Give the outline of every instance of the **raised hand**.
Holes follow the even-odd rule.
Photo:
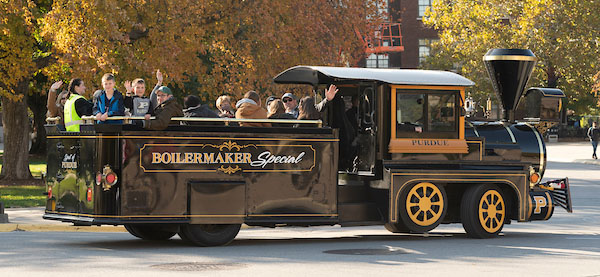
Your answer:
[[[325,93],[326,97],[327,100],[330,101],[334,98],[338,91],[339,91],[336,86],[332,84],[333,85],[330,85],[328,89],[327,89]]]
[[[132,92],[132,88],[133,89],[131,85],[131,81],[127,80],[124,82],[124,86],[126,90],[126,94],[127,92],[128,94]]]
[[[50,88],[50,91],[56,91],[62,86],[63,82],[62,81],[58,81],[54,83],[53,83]]]
[[[163,76],[159,69],[158,69],[156,74],[157,82],[158,85],[162,85],[163,80]]]

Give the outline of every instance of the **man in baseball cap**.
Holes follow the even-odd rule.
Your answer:
[[[296,118],[298,117],[299,113],[298,105],[296,96],[289,92],[287,92],[281,98],[287,113],[293,115],[295,119]]]
[[[155,119],[150,120],[150,115],[146,113],[145,119],[143,122],[143,126],[145,129],[156,130],[163,130],[167,128],[170,122],[172,117],[183,117],[182,107],[176,100],[173,96],[172,92],[167,86],[162,86],[157,89],[156,94],[158,102],[158,106],[154,110]]]

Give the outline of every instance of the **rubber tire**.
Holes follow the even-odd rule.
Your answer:
[[[152,225],[139,225],[125,224],[124,226],[127,231],[134,236],[144,240],[167,240],[174,236],[177,232],[168,231],[164,231],[160,226]]]
[[[483,195],[490,190],[495,190],[501,195],[504,203],[505,217],[508,215],[506,214],[507,208],[506,198],[498,187],[498,186],[490,184],[482,184],[473,186],[467,189],[463,195],[461,202],[461,220],[463,227],[466,232],[468,237],[481,239],[497,237],[497,236],[501,231],[504,225],[504,220],[501,224],[501,226],[496,232],[492,233],[486,231],[480,223],[479,216],[479,203]]]
[[[413,222],[405,208],[406,206],[406,199],[409,193],[412,188],[421,183],[416,183],[411,185],[406,188],[404,188],[399,197],[398,204],[398,208],[399,212],[403,225],[407,228],[410,233],[417,233],[419,234],[428,232],[432,230],[438,226],[443,220],[448,209],[448,202],[447,195],[443,186],[441,186],[434,184],[440,191],[442,194],[444,204],[442,213],[439,219],[435,222],[427,226],[422,226],[417,224]]]
[[[393,233],[410,233],[410,231],[402,222],[392,223],[394,222],[389,222],[384,225],[385,229]]]
[[[242,224],[189,224],[181,226],[179,234],[182,239],[190,242],[198,246],[218,246],[225,245],[233,241],[239,232]]]

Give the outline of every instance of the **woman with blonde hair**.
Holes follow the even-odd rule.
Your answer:
[[[216,108],[218,109],[219,113],[218,112],[219,117],[224,118],[224,117],[231,118],[235,118],[235,113],[233,109],[232,103],[233,101],[231,97],[227,95],[222,95],[217,98],[216,103]]]

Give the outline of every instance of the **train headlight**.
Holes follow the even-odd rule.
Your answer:
[[[532,184],[536,184],[539,183],[540,179],[541,179],[539,173],[535,172],[529,175],[531,176],[529,177],[530,181]]]

